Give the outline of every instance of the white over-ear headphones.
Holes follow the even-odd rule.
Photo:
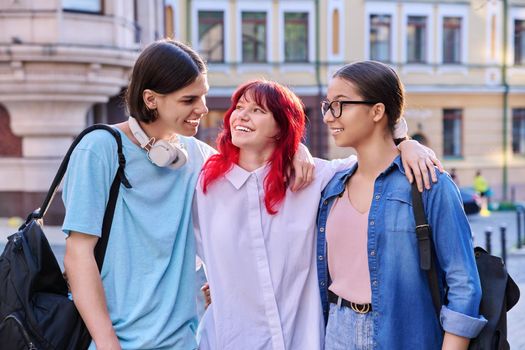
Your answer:
[[[168,140],[157,140],[153,137],[148,137],[134,117],[130,116],[128,119],[130,129],[133,135],[140,144],[141,148],[146,149],[149,160],[154,164],[160,167],[165,167],[169,166],[175,169],[182,167],[188,161],[188,154],[183,145],[177,141],[173,142]]]

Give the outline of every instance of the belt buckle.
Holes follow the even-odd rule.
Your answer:
[[[369,312],[370,311],[370,307],[369,304],[365,304],[361,305],[353,303],[350,304],[352,310],[360,314],[365,314]],[[363,306],[362,307],[362,308],[359,307]]]
[[[337,307],[340,308],[341,308],[342,300],[342,298],[338,296],[337,303]]]

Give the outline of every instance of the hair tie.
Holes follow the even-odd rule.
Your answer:
[[[395,139],[403,139],[407,137],[408,135],[408,127],[406,121],[404,117],[402,117],[394,124],[393,137]]]

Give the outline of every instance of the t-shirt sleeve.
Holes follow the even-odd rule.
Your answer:
[[[116,143],[114,149],[107,141],[115,142],[108,133],[109,139],[99,143],[93,142],[80,143],[71,155],[64,182],[62,197],[65,207],[65,218],[61,229],[68,235],[73,231],[92,235],[101,236],[102,223],[111,185],[117,171],[116,158]]]

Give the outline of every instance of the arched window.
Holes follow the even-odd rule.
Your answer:
[[[0,157],[22,157],[22,138],[15,135],[12,131],[10,127],[10,117],[8,111],[0,104]]]
[[[339,11],[340,10],[336,9],[333,11],[332,20],[332,54],[334,55],[338,55],[340,51],[340,44],[339,46],[340,40],[340,16]]]

